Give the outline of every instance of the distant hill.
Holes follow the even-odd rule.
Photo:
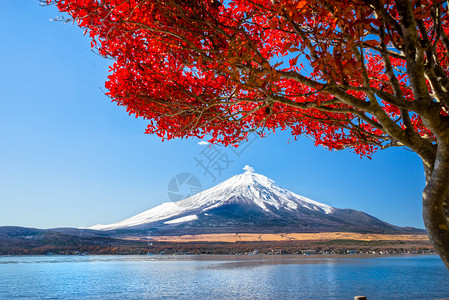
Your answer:
[[[305,248],[307,253],[328,254],[351,254],[355,253],[364,254],[370,253],[383,254],[435,254],[429,241],[425,235],[391,235],[347,233],[303,233],[281,234],[253,234],[249,233],[233,234],[215,234],[180,236],[152,236],[150,240],[147,236],[140,239],[124,239],[108,237],[112,232],[105,231],[81,230],[70,228],[49,229],[45,230],[40,229],[17,227],[0,227],[0,255],[52,255],[123,254],[233,254],[254,253],[255,248],[260,254],[301,254]]]

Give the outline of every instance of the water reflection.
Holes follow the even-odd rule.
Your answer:
[[[348,259],[341,259],[319,258],[291,258],[288,256],[259,256],[258,258],[252,259],[242,259],[237,261],[227,262],[222,262],[206,266],[209,268],[223,269],[244,268],[248,268],[261,266],[266,265],[285,265],[290,264],[299,265],[334,264],[349,264],[358,263],[358,260]]]

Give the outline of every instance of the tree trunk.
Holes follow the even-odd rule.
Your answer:
[[[426,186],[423,192],[423,217],[426,229],[432,244],[449,271],[449,217],[449,212],[448,208],[449,200],[449,143],[438,144],[435,162],[431,164],[424,162],[424,166],[426,175]]]

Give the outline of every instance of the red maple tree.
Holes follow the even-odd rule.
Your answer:
[[[449,17],[447,1],[404,0],[113,0],[43,0],[49,4],[55,4],[90,35],[93,46],[101,55],[115,59],[106,85],[109,96],[131,114],[149,120],[147,131],[166,139],[193,136],[201,138],[207,137],[212,143],[234,144],[246,138],[249,132],[265,133],[277,129],[290,129],[293,136],[308,135],[318,144],[330,149],[352,148],[360,156],[369,156],[378,149],[394,146],[405,147],[417,153],[424,163],[426,185],[423,195],[423,213],[426,229],[435,248],[449,269],[449,120],[447,112],[449,105]]]

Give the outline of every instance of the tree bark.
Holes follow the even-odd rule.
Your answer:
[[[449,143],[439,143],[434,163],[424,161],[424,165],[426,176],[426,185],[423,194],[423,217],[426,229],[431,242],[449,271],[449,220],[448,216],[449,192]]]

